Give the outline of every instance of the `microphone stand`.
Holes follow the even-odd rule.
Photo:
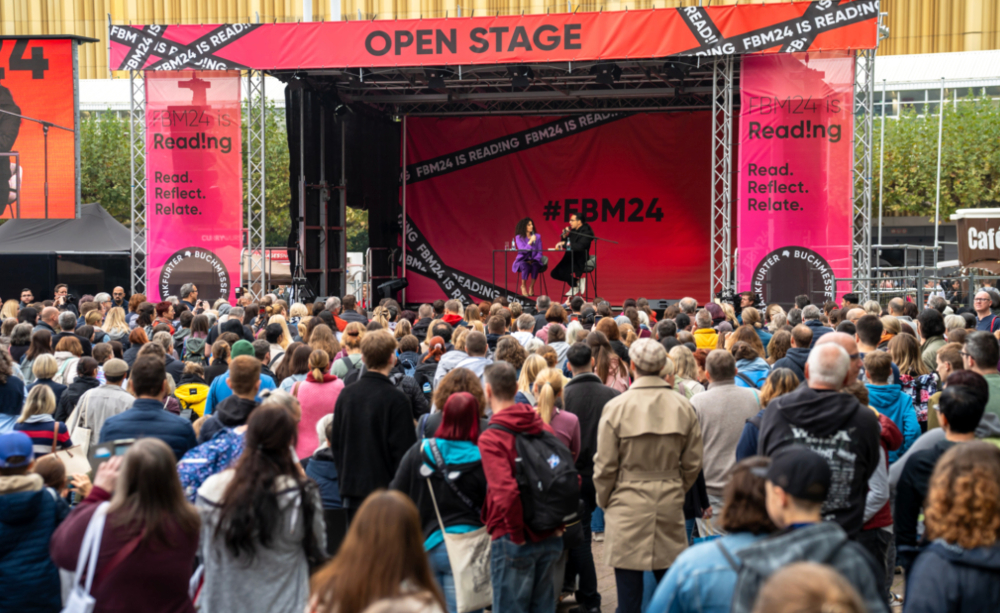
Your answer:
[[[0,113],[17,117],[26,120],[41,124],[43,130],[44,146],[44,194],[45,218],[48,219],[49,182],[48,179],[48,142],[47,140],[50,126],[76,134],[76,130],[59,125],[51,122],[30,117],[0,109]],[[18,201],[20,202],[21,195],[19,192]]]

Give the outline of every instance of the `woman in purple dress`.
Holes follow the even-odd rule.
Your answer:
[[[513,263],[512,271],[520,274],[520,293],[525,296],[533,296],[535,280],[542,269],[541,236],[535,233],[533,221],[529,218],[524,218],[517,223],[515,234],[515,245],[519,251]]]

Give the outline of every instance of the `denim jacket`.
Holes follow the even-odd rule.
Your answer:
[[[729,613],[737,575],[714,540],[687,548],[676,560],[658,586],[647,610],[656,613]],[[764,534],[758,536],[750,533],[737,533],[724,536],[719,539],[729,552],[737,556],[739,550],[766,537]]]

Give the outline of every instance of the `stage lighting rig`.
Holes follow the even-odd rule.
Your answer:
[[[663,69],[665,74],[668,78],[680,81],[682,85],[695,66],[694,64],[686,62],[682,60],[677,60],[673,61],[667,61],[664,65]]]
[[[595,81],[600,84],[611,86],[620,79],[622,72],[621,67],[613,63],[608,63],[604,64],[597,64],[591,67],[590,74],[595,76]]]
[[[425,72],[425,76],[428,82],[428,87],[431,89],[437,89],[442,90],[446,88],[444,79],[445,75],[444,71],[440,69],[427,69]]]
[[[511,83],[513,88],[525,89],[529,87],[531,81],[534,77],[533,71],[531,67],[523,65],[509,67],[508,73],[511,79]]]
[[[393,298],[395,294],[408,286],[408,280],[404,278],[397,278],[377,286],[377,291],[380,298]]]

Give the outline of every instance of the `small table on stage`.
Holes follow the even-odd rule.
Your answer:
[[[522,250],[515,248],[510,248],[506,249],[492,249],[492,258],[493,286],[496,287],[497,274],[495,268],[498,253],[504,253],[504,281],[503,288],[505,292],[509,294],[508,283],[508,272],[512,272],[508,264],[508,253],[513,253],[528,252],[531,250]],[[541,250],[542,253],[567,253],[567,250],[550,248]],[[550,271],[547,267],[546,271],[538,273],[540,276]],[[516,296],[520,296],[520,294],[515,293]]]

